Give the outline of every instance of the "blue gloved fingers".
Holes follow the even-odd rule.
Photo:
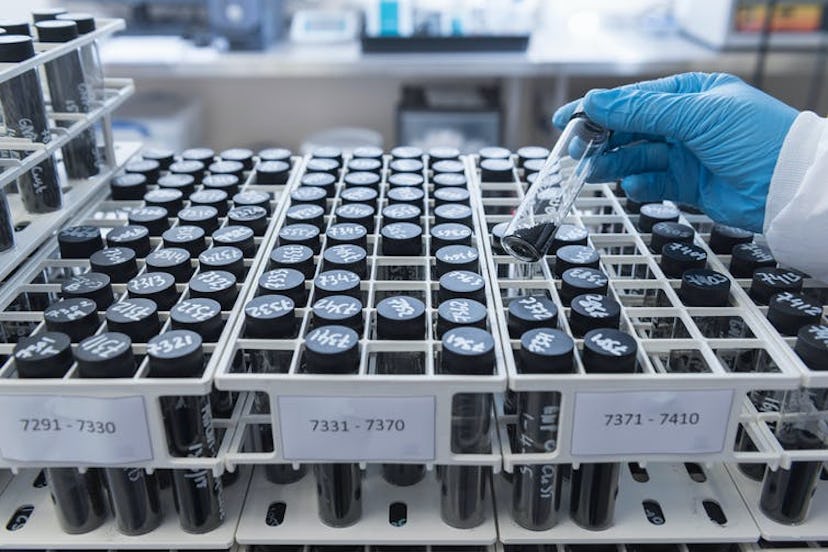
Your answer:
[[[579,98],[579,99],[572,101],[557,109],[552,118],[553,125],[557,128],[561,130],[565,127],[574,113],[578,105],[584,98]]]
[[[660,201],[664,199],[664,193],[666,182],[668,177],[666,172],[631,175],[622,180],[621,185],[628,197],[633,200],[640,203]]]
[[[656,92],[631,88],[604,91],[592,91],[584,98],[585,113],[598,124],[613,131],[627,133],[655,134],[684,141],[694,131],[696,126],[694,122],[697,117],[705,115],[697,110],[698,96],[693,94],[679,94]]]
[[[623,147],[605,154],[595,159],[593,167],[588,180],[590,182],[603,182],[615,180],[633,175],[666,171],[669,163],[670,146],[662,142],[644,142]]]
[[[629,133],[619,132],[615,132],[611,134],[607,149],[613,149],[630,145],[637,142],[665,142],[665,137],[652,134]]]

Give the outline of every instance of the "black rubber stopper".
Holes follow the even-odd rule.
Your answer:
[[[249,338],[268,339],[278,339],[289,338],[294,335],[297,322],[295,315],[295,304],[292,299],[284,295],[274,294],[268,294],[255,297],[245,305],[245,336]]]
[[[572,299],[569,322],[573,334],[580,337],[597,328],[618,328],[620,324],[620,305],[613,299],[605,295],[591,294],[578,295]]]
[[[309,332],[305,339],[305,347],[304,358],[306,370],[311,373],[345,374],[357,372],[359,360],[359,335],[351,328],[339,325],[330,325],[317,327]]]
[[[166,378],[181,378],[200,377],[203,372],[205,358],[203,350],[201,337],[195,332],[188,330],[171,330],[152,338],[147,345],[147,353],[149,360],[149,377]]]
[[[589,331],[584,337],[584,345],[582,357],[584,368],[587,373],[634,373],[636,369],[637,344],[633,337],[628,334],[613,328],[602,327]]]
[[[678,293],[680,299],[686,306],[703,307],[719,307],[728,305],[731,282],[724,274],[707,269],[691,269],[683,273],[681,277],[682,281]]]
[[[466,326],[462,326],[447,331],[442,337],[441,364],[441,372],[462,375],[488,375],[494,373],[495,363],[494,339],[488,331],[478,328]]]

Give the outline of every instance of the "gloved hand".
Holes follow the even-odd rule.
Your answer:
[[[593,90],[584,97],[584,112],[596,123],[614,131],[609,147],[613,149],[596,161],[589,181],[598,182],[620,179],[628,196],[639,202],[667,199],[696,206],[716,221],[758,232],[762,231],[766,199],[772,175],[783,142],[798,112],[780,101],[748,85],[735,76],[723,74],[687,73],[607,90]],[[565,127],[577,104],[576,100],[555,112],[553,123],[560,128]]]

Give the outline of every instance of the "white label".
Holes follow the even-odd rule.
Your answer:
[[[604,392],[576,392],[572,441],[572,453],[578,455],[638,454],[700,454],[721,452],[724,448],[733,397],[733,390],[705,391]]]
[[[297,461],[379,461],[406,460],[429,461],[435,458],[435,398],[431,396],[416,397],[312,396],[284,396],[277,397],[283,450],[285,459]]]
[[[0,395],[3,414],[0,418],[0,456],[7,460],[25,462],[63,462],[98,465],[116,465],[151,460],[153,456],[147,421],[144,398],[139,396],[119,398],[63,397],[44,395]]]

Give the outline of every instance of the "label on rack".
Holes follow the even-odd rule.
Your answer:
[[[429,461],[435,458],[435,400],[434,396],[410,397],[320,396],[279,396],[278,401],[282,447],[285,459],[297,461],[377,461],[406,460]]]
[[[580,392],[575,394],[572,455],[647,454],[696,454],[717,453],[724,450],[733,397],[733,390],[674,390],[640,392]]]
[[[116,465],[151,460],[153,456],[147,420],[144,397],[100,398],[90,397],[39,395],[0,395],[3,413],[0,417],[0,456],[9,461],[30,462],[59,462],[100,465]]]

